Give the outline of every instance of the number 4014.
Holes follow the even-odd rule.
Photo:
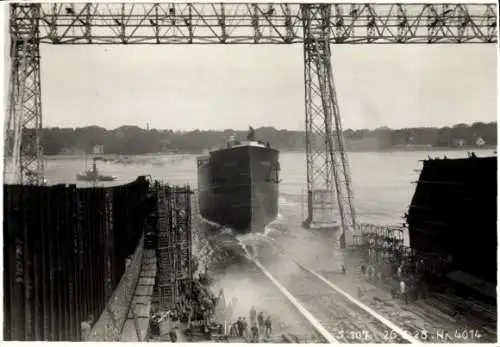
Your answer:
[[[471,329],[469,330],[455,330],[454,337],[456,339],[467,340],[480,339],[481,337],[481,335],[477,329]]]

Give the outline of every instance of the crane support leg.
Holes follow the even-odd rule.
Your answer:
[[[306,115],[306,143],[308,216],[304,224],[309,227],[334,227],[339,221],[341,226],[340,240],[342,246],[352,244],[356,223],[348,161],[344,143],[339,108],[333,78],[329,40],[330,30],[330,6],[323,4],[301,5],[304,28],[305,95]]]
[[[11,174],[10,183],[39,185],[44,183],[43,170],[43,151],[40,139],[42,124],[41,101],[40,67],[39,32],[40,4],[10,4],[10,33],[11,45],[10,60],[11,66],[10,87],[10,104],[8,109],[6,125],[6,139],[5,156],[12,159],[9,170]]]

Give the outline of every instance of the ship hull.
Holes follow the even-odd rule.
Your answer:
[[[483,280],[497,284],[497,157],[472,157],[463,159],[434,159],[424,161],[417,186],[408,213],[407,220],[411,247],[419,251],[438,255],[445,259],[450,258],[453,269],[463,271]]]
[[[198,158],[198,200],[200,213],[203,218],[224,226],[232,228],[236,232],[240,233],[253,232],[262,232],[267,224],[276,219],[278,212],[279,178],[279,151],[266,147],[242,146],[241,147],[221,149],[211,152],[209,156]]]

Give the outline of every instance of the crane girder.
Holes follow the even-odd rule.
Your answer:
[[[61,44],[275,44],[303,43],[304,39],[302,7],[314,6],[314,3],[300,4],[227,3],[223,4],[204,3],[58,3],[41,5],[40,16],[40,41],[44,43]],[[328,41],[338,44],[417,43],[491,43],[497,41],[497,27],[496,4],[492,2],[481,4],[382,4],[360,3],[326,4],[329,9],[329,25],[333,30],[329,31]]]

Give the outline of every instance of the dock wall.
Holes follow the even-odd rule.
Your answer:
[[[93,327],[86,341],[103,342],[110,342],[119,341],[128,314],[130,309],[130,303],[134,294],[141,269],[143,257],[143,239],[141,239],[132,258],[128,267],[122,277],[117,287],[110,298],[104,310],[100,316],[97,322]]]
[[[4,185],[4,332],[4,341],[81,341],[81,323],[90,319],[92,325],[101,315],[125,272],[126,261],[137,249],[143,231],[147,205],[143,203],[148,193],[149,183],[143,176],[135,181],[121,186],[105,188],[77,188],[73,185],[39,186]]]

